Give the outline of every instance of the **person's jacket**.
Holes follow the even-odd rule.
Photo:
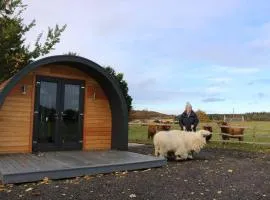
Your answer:
[[[192,110],[190,114],[189,115],[188,117],[188,113],[187,115],[186,111],[182,113],[179,119],[179,124],[182,130],[183,130],[183,127],[185,127],[187,131],[191,131],[196,131],[196,128],[199,122],[199,120],[195,112]],[[193,130],[191,128],[192,124],[194,126],[193,129]]]

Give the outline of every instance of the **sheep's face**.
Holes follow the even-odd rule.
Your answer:
[[[208,135],[209,137],[212,133],[210,131],[204,130],[199,130],[198,133],[201,134],[205,139]]]

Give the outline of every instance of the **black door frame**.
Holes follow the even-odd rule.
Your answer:
[[[51,151],[72,150],[82,150],[83,146],[83,131],[84,107],[85,85],[85,80],[70,79],[46,76],[42,76],[36,75],[35,93],[34,112],[33,134],[33,138],[32,143],[33,141],[32,150],[33,152],[44,151]],[[55,136],[55,143],[38,143],[39,126],[40,120],[39,106],[40,102],[40,81],[44,81],[57,83],[56,118],[57,122],[55,128],[56,135]],[[64,109],[64,84],[69,84],[80,85],[80,97],[79,103],[80,107],[79,108],[79,128],[77,136],[78,136],[78,142],[63,144],[61,140],[61,132],[60,128],[61,124],[61,117],[62,119],[61,113]]]

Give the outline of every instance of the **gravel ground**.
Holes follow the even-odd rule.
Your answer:
[[[270,154],[242,152],[233,150],[215,149],[205,149],[193,160],[177,162],[174,161],[168,162],[168,165],[162,168],[149,169],[138,171],[116,173],[104,175],[89,176],[73,179],[53,181],[47,180],[37,183],[0,186],[0,200],[33,199],[50,199],[54,200],[67,199],[103,199],[118,200],[129,199],[155,199],[159,200],[182,199],[197,199],[216,200],[223,199],[228,200],[241,199],[245,200],[270,199]],[[153,146],[140,146],[130,148],[130,151],[146,154],[151,154],[153,150]]]

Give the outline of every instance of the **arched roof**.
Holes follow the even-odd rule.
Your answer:
[[[92,61],[82,57],[69,55],[60,55],[58,56],[54,56],[43,58],[34,62],[33,62],[26,66],[20,71],[12,77],[9,81],[5,83],[0,93],[0,109],[5,100],[9,93],[16,84],[25,76],[30,72],[41,66],[51,64],[65,64],[80,70],[88,74],[98,82],[104,91],[107,96],[110,103],[111,110],[112,116],[112,149],[127,150],[128,146],[128,114],[126,102],[118,83],[111,75],[107,73],[105,69],[96,63]]]

